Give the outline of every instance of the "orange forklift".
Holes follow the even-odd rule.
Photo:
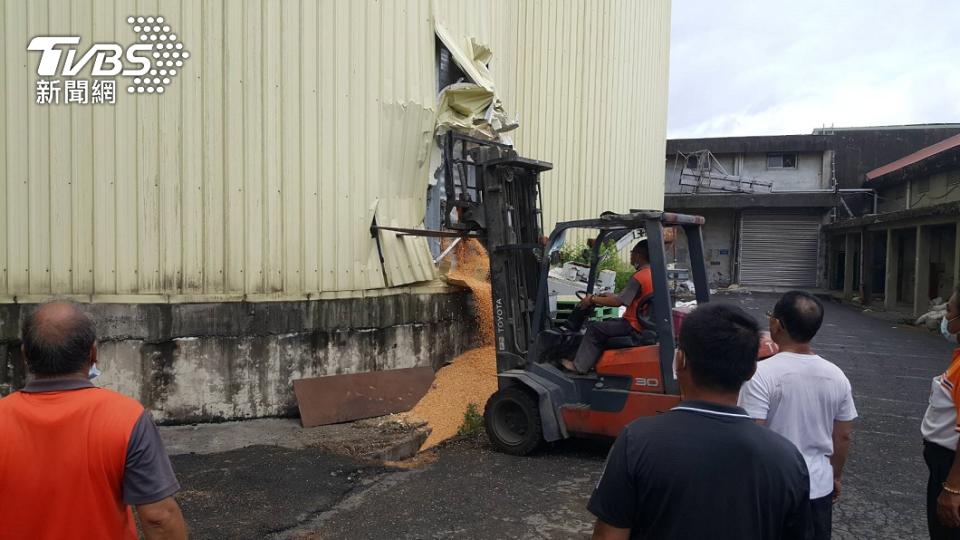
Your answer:
[[[675,313],[668,283],[664,228],[672,225],[683,229],[686,238],[697,303],[710,301],[700,228],[704,218],[656,211],[633,210],[625,214],[604,213],[599,218],[558,223],[544,243],[540,197],[540,174],[552,168],[550,163],[519,157],[512,148],[451,132],[445,135],[443,147],[445,188],[444,225],[448,230],[479,237],[489,253],[499,389],[487,402],[484,415],[486,430],[492,444],[500,451],[517,455],[530,453],[543,443],[575,436],[616,436],[625,425],[636,418],[668,410],[680,400],[679,387],[672,370],[676,338]],[[589,231],[593,237],[589,276],[584,294],[592,294],[596,286],[602,246],[629,236],[647,238],[654,289],[639,305],[637,316],[645,330],[632,336],[610,340],[594,372],[580,376],[559,368],[560,359],[571,357],[579,346],[590,311],[577,309],[562,322],[549,316],[548,272],[566,237],[577,231]]]
[[[520,157],[510,146],[449,132],[442,137],[444,194],[440,204],[444,231],[428,231],[373,226],[403,234],[476,238],[484,244],[489,256],[499,390],[488,399],[483,417],[489,439],[496,449],[514,455],[527,455],[543,443],[579,436],[615,436],[632,420],[666,411],[680,401],[679,387],[672,368],[682,310],[676,309],[669,289],[664,238],[665,226],[682,228],[687,244],[697,303],[710,301],[701,233],[704,218],[651,210],[633,210],[625,214],[605,213],[598,218],[560,223],[544,238],[541,208],[540,174],[553,168],[550,163]],[[602,246],[629,236],[647,238],[654,290],[639,304],[637,316],[644,329],[633,336],[610,340],[594,371],[582,376],[559,368],[560,359],[572,357],[584,336],[585,322],[593,311],[577,309],[562,321],[550,316],[548,276],[565,238],[576,230],[588,230],[593,237],[589,274],[585,294],[592,294],[596,286]]]

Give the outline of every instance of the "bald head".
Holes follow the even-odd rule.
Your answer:
[[[73,304],[65,302],[51,302],[40,306],[27,316],[23,323],[22,330],[23,351],[29,371],[38,376],[57,376],[84,373],[92,359],[93,349],[97,338],[92,320]]]
[[[811,294],[801,291],[790,291],[782,296],[774,308],[773,315],[779,321],[794,342],[805,344],[810,342],[814,338],[822,323],[824,313],[821,301]]]

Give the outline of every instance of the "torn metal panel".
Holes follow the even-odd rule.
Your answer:
[[[461,69],[473,82],[491,93],[495,92],[495,86],[491,75],[486,65],[492,56],[491,49],[475,40],[465,40],[457,39],[438,19],[435,23],[436,35],[450,52],[454,60]]]
[[[372,222],[381,227],[423,228],[424,210],[426,203],[426,186],[429,176],[429,163],[435,114],[432,110],[413,103],[383,105],[381,119],[381,175],[388,181],[381,197],[374,202]],[[398,234],[394,232],[378,230],[376,234],[386,286],[395,286],[435,279],[437,275],[426,238]]]
[[[493,92],[473,83],[461,83],[448,86],[442,91],[438,107],[437,122],[437,134],[441,134],[451,128],[456,128],[484,138],[496,139],[497,135],[492,126],[486,119],[487,112],[494,103],[495,96]]]
[[[382,257],[382,265],[388,286],[395,286],[434,279],[436,275],[426,238],[400,233],[386,229],[378,229],[376,233]],[[374,222],[377,226],[403,228],[399,220],[389,217],[398,210],[399,205],[393,203],[405,201],[380,201]]]
[[[293,380],[293,384],[303,427],[311,427],[380,416],[409,410],[420,400],[430,387],[434,378],[433,369],[428,367],[413,368]]]
[[[441,91],[436,124],[436,134],[441,135],[450,129],[456,129],[476,137],[490,140],[503,141],[501,133],[509,131],[519,126],[518,121],[508,119],[501,100],[495,92],[494,85],[486,66],[492,58],[492,49],[473,38],[467,39],[458,39],[445,27],[437,21],[436,28],[437,36],[449,51],[455,63],[473,82],[450,84]]]

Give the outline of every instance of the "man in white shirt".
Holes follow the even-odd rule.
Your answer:
[[[810,343],[822,324],[824,307],[817,298],[806,292],[790,291],[779,300],[769,318],[771,337],[779,347],[780,353],[759,363],[756,375],[742,387],[739,404],[752,418],[793,442],[804,457],[809,471],[811,504],[808,539],[829,539],[831,535],[832,505],[840,496],[842,474],[848,451],[853,420],[857,417],[849,381],[838,367],[812,352]]]
[[[933,379],[928,408],[924,416],[921,429],[924,441],[923,456],[929,470],[927,490],[927,514],[929,537],[933,540],[950,540],[960,538],[960,461],[957,457],[958,435],[960,431],[960,418],[957,413],[960,408],[960,348],[956,348],[953,353],[950,365],[944,372]],[[957,335],[960,331],[960,285],[950,297],[945,315],[941,322],[941,334],[952,343],[957,344]]]

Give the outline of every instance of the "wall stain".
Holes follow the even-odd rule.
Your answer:
[[[136,396],[161,424],[215,422],[261,416],[296,416],[297,410],[291,380],[298,378],[424,365],[438,367],[476,344],[474,319],[466,304],[470,294],[457,292],[428,295],[399,295],[370,299],[251,304],[91,304],[84,307],[97,324],[101,342],[129,343],[112,362],[125,379],[107,382],[135,389]],[[0,396],[23,386],[26,377],[19,353],[18,327],[7,323],[0,337]],[[0,305],[0,320],[18,320],[21,310],[19,305]],[[190,377],[191,370],[203,371],[204,377]]]

